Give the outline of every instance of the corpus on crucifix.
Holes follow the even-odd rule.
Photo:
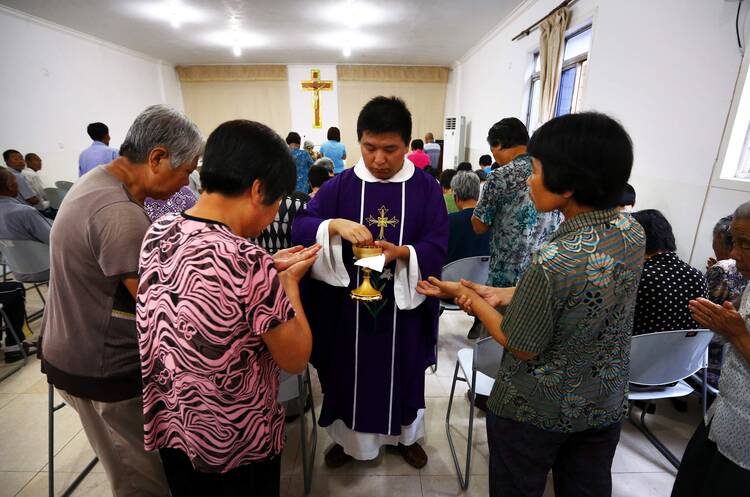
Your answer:
[[[333,88],[333,81],[327,80],[320,80],[320,69],[311,69],[311,79],[306,81],[300,81],[301,89],[305,91],[311,91],[313,96],[313,128],[322,128],[322,121],[320,99],[320,91],[331,91]]]

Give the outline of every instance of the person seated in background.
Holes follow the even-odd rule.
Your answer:
[[[471,172],[473,171],[473,167],[471,163],[469,162],[462,162],[457,165],[456,170],[458,172]]]
[[[652,209],[634,212],[632,216],[643,228],[646,235],[646,249],[644,266],[638,289],[633,324],[633,335],[664,331],[698,329],[700,327],[691,316],[688,306],[690,300],[707,297],[707,288],[706,281],[702,273],[680,259],[676,252],[675,238],[670,224],[660,211]]]
[[[423,149],[424,145],[423,141],[419,139],[416,139],[411,141],[411,148],[412,152],[406,156],[409,160],[419,169],[423,169],[427,166],[431,166],[430,156],[425,153]]]
[[[425,134],[424,141],[424,150],[426,154],[430,157],[430,166],[436,171],[440,165],[441,145],[435,142],[433,133],[429,132]]]
[[[290,132],[285,139],[296,165],[296,180],[295,191],[309,193],[308,176],[309,170],[313,163],[313,160],[308,152],[300,148],[301,138],[299,134],[295,132]]]
[[[38,172],[42,170],[42,160],[36,153],[27,153],[24,158],[26,166],[22,169],[21,173],[40,201],[35,208],[50,218],[54,220],[54,216],[57,210],[50,208],[50,204],[44,191],[45,186]],[[44,211],[49,211],[47,215]]]
[[[636,193],[634,188],[631,184],[626,184],[623,193],[622,197],[619,204],[619,208],[622,212],[626,212],[630,213],[634,212],[634,208],[636,200]]]
[[[480,181],[480,192],[479,197],[481,200],[481,196],[483,192],[484,187],[486,183],[488,175],[484,170],[485,169],[479,169],[475,171],[472,171],[476,174]]]
[[[9,169],[0,168],[0,240],[17,240],[34,241],[49,245],[50,239],[51,221],[34,208],[17,200],[18,190],[17,177],[11,173]],[[41,273],[29,274],[14,273],[14,278],[18,281],[44,281],[49,279],[49,269]]]
[[[486,174],[488,174],[492,171],[492,167],[491,167],[493,162],[492,158],[489,154],[485,154],[479,157],[479,165],[481,169],[485,171]]]
[[[311,191],[309,195],[310,199],[314,197],[323,184],[333,176],[326,167],[319,165],[314,165],[310,169],[308,177],[309,182]]]
[[[321,166],[326,168],[329,172],[332,177],[334,174],[335,166],[333,160],[327,157],[321,157],[314,162],[313,166]]]
[[[87,126],[87,133],[93,142],[89,147],[81,152],[79,156],[79,178],[99,165],[108,164],[119,156],[118,150],[109,147],[110,140],[109,129],[104,123],[99,122],[91,123]]]
[[[180,213],[190,208],[195,204],[197,200],[195,195],[189,186],[184,186],[167,200],[160,200],[148,198],[144,201],[144,208],[150,220],[153,222],[167,214],[175,214]]]
[[[446,169],[439,175],[439,182],[443,192],[443,194],[448,214],[458,212],[458,207],[456,206],[451,187],[452,180],[458,172],[454,169]]]
[[[22,154],[18,150],[8,149],[3,152],[3,158],[5,162],[7,170],[15,176],[18,190],[17,200],[28,205],[35,207],[40,203],[40,200],[23,175],[22,172],[26,165]]]
[[[709,301],[718,305],[722,305],[728,301],[736,308],[740,307],[741,299],[748,282],[738,269],[736,262],[731,256],[733,241],[730,228],[734,217],[730,215],[722,218],[717,222],[713,230],[713,248],[715,256],[708,258],[706,276]],[[723,362],[725,340],[717,335],[712,340],[709,346],[709,363],[707,375],[709,384],[716,388],[719,382],[721,366]]]
[[[304,150],[309,154],[313,161],[316,161],[322,157],[322,155],[318,152],[314,150],[314,144],[313,142],[309,140],[305,140],[303,146]]]

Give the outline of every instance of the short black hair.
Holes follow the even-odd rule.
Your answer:
[[[488,154],[485,154],[479,157],[479,165],[483,167],[489,166],[491,165],[493,161],[492,157]]]
[[[485,169],[479,169],[475,171],[473,171],[479,178],[481,183],[482,182],[487,180],[487,175],[486,171],[483,170]]]
[[[3,152],[3,158],[6,163],[9,159],[11,155],[15,153],[19,154],[21,153],[17,150],[13,149],[8,149]]]
[[[314,165],[310,167],[308,174],[308,180],[312,188],[318,188],[326,181],[331,178],[329,170],[325,166],[319,165]]]
[[[457,171],[464,171],[469,172],[473,170],[472,164],[469,162],[460,162],[456,168]]]
[[[626,182],[619,205],[620,207],[629,206],[635,205],[636,201],[636,193],[634,187]]]
[[[493,125],[488,132],[487,141],[491,148],[499,147],[504,148],[510,148],[518,146],[526,146],[529,141],[528,131],[524,123],[514,117],[510,118],[504,118]]]
[[[284,195],[289,195],[294,191],[296,180],[296,168],[295,163],[286,145],[279,135],[263,124],[247,120],[232,120],[219,125],[209,136],[206,144],[200,176],[204,191],[232,197],[240,195],[251,187],[256,179],[262,183],[263,202],[269,205]]]
[[[341,139],[341,134],[339,128],[335,127],[330,127],[327,132],[327,139],[329,140],[340,141]]]
[[[423,150],[424,148],[424,144],[423,140],[419,139],[416,139],[411,141],[411,149],[416,150]]]
[[[37,157],[37,158],[39,157],[36,153],[30,152],[31,153],[27,153],[24,157],[25,162],[29,162],[32,158]]]
[[[580,205],[598,209],[617,208],[622,197],[623,190],[631,172],[633,160],[633,151],[631,139],[621,124],[605,114],[587,112],[557,117],[542,125],[533,135],[528,146],[528,153],[541,162],[543,183],[549,191],[560,194],[569,191],[573,192],[573,197]]]
[[[101,141],[109,132],[108,126],[103,123],[99,122],[90,123],[87,127],[87,132],[91,139],[97,141]]]
[[[301,143],[301,138],[299,134],[293,131],[289,133],[288,134],[286,138],[286,142],[288,145],[295,144],[300,145]]]
[[[390,133],[396,133],[400,135],[405,145],[409,144],[411,139],[412,125],[412,119],[411,114],[403,100],[394,96],[392,97],[379,96],[372,99],[364,106],[359,115],[357,122],[357,135],[360,142],[365,131],[375,134]]]
[[[454,169],[446,169],[440,174],[439,179],[442,188],[447,189],[451,189],[451,182],[453,178],[459,172]]]
[[[672,252],[676,250],[676,246],[675,239],[671,225],[661,212],[655,209],[648,209],[633,213],[632,216],[643,228],[646,236],[646,254],[652,254],[665,251]]]

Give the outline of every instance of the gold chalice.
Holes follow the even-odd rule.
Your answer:
[[[352,299],[365,302],[379,301],[383,298],[381,292],[373,286],[370,279],[371,269],[366,267],[361,267],[363,276],[361,284],[349,293]],[[352,247],[354,255],[357,260],[369,257],[379,256],[383,253],[383,249],[375,245],[357,246]]]

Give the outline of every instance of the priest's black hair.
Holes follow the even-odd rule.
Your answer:
[[[296,180],[296,166],[287,146],[280,136],[263,124],[247,120],[234,120],[223,123],[213,131],[207,140],[200,174],[201,184],[207,193],[217,193],[227,196],[237,196],[248,190],[257,178],[262,184],[263,203],[270,205],[281,197],[290,194],[294,191]]]
[[[490,147],[510,148],[518,146],[523,146],[527,145],[529,140],[528,131],[526,127],[518,118],[513,117],[511,118],[504,118],[493,125],[488,132],[487,141]]]
[[[543,183],[547,190],[560,194],[573,191],[573,197],[580,205],[600,209],[617,208],[631,172],[633,160],[633,149],[630,137],[620,123],[606,115],[592,112],[565,115],[552,119],[540,127],[533,135],[528,145],[528,153],[541,162]]]
[[[357,122],[357,138],[361,141],[364,131],[375,134],[390,133],[396,133],[400,135],[405,146],[410,144],[412,129],[412,119],[411,114],[403,100],[395,96],[391,97],[379,96],[372,99],[364,106],[359,115]]]

